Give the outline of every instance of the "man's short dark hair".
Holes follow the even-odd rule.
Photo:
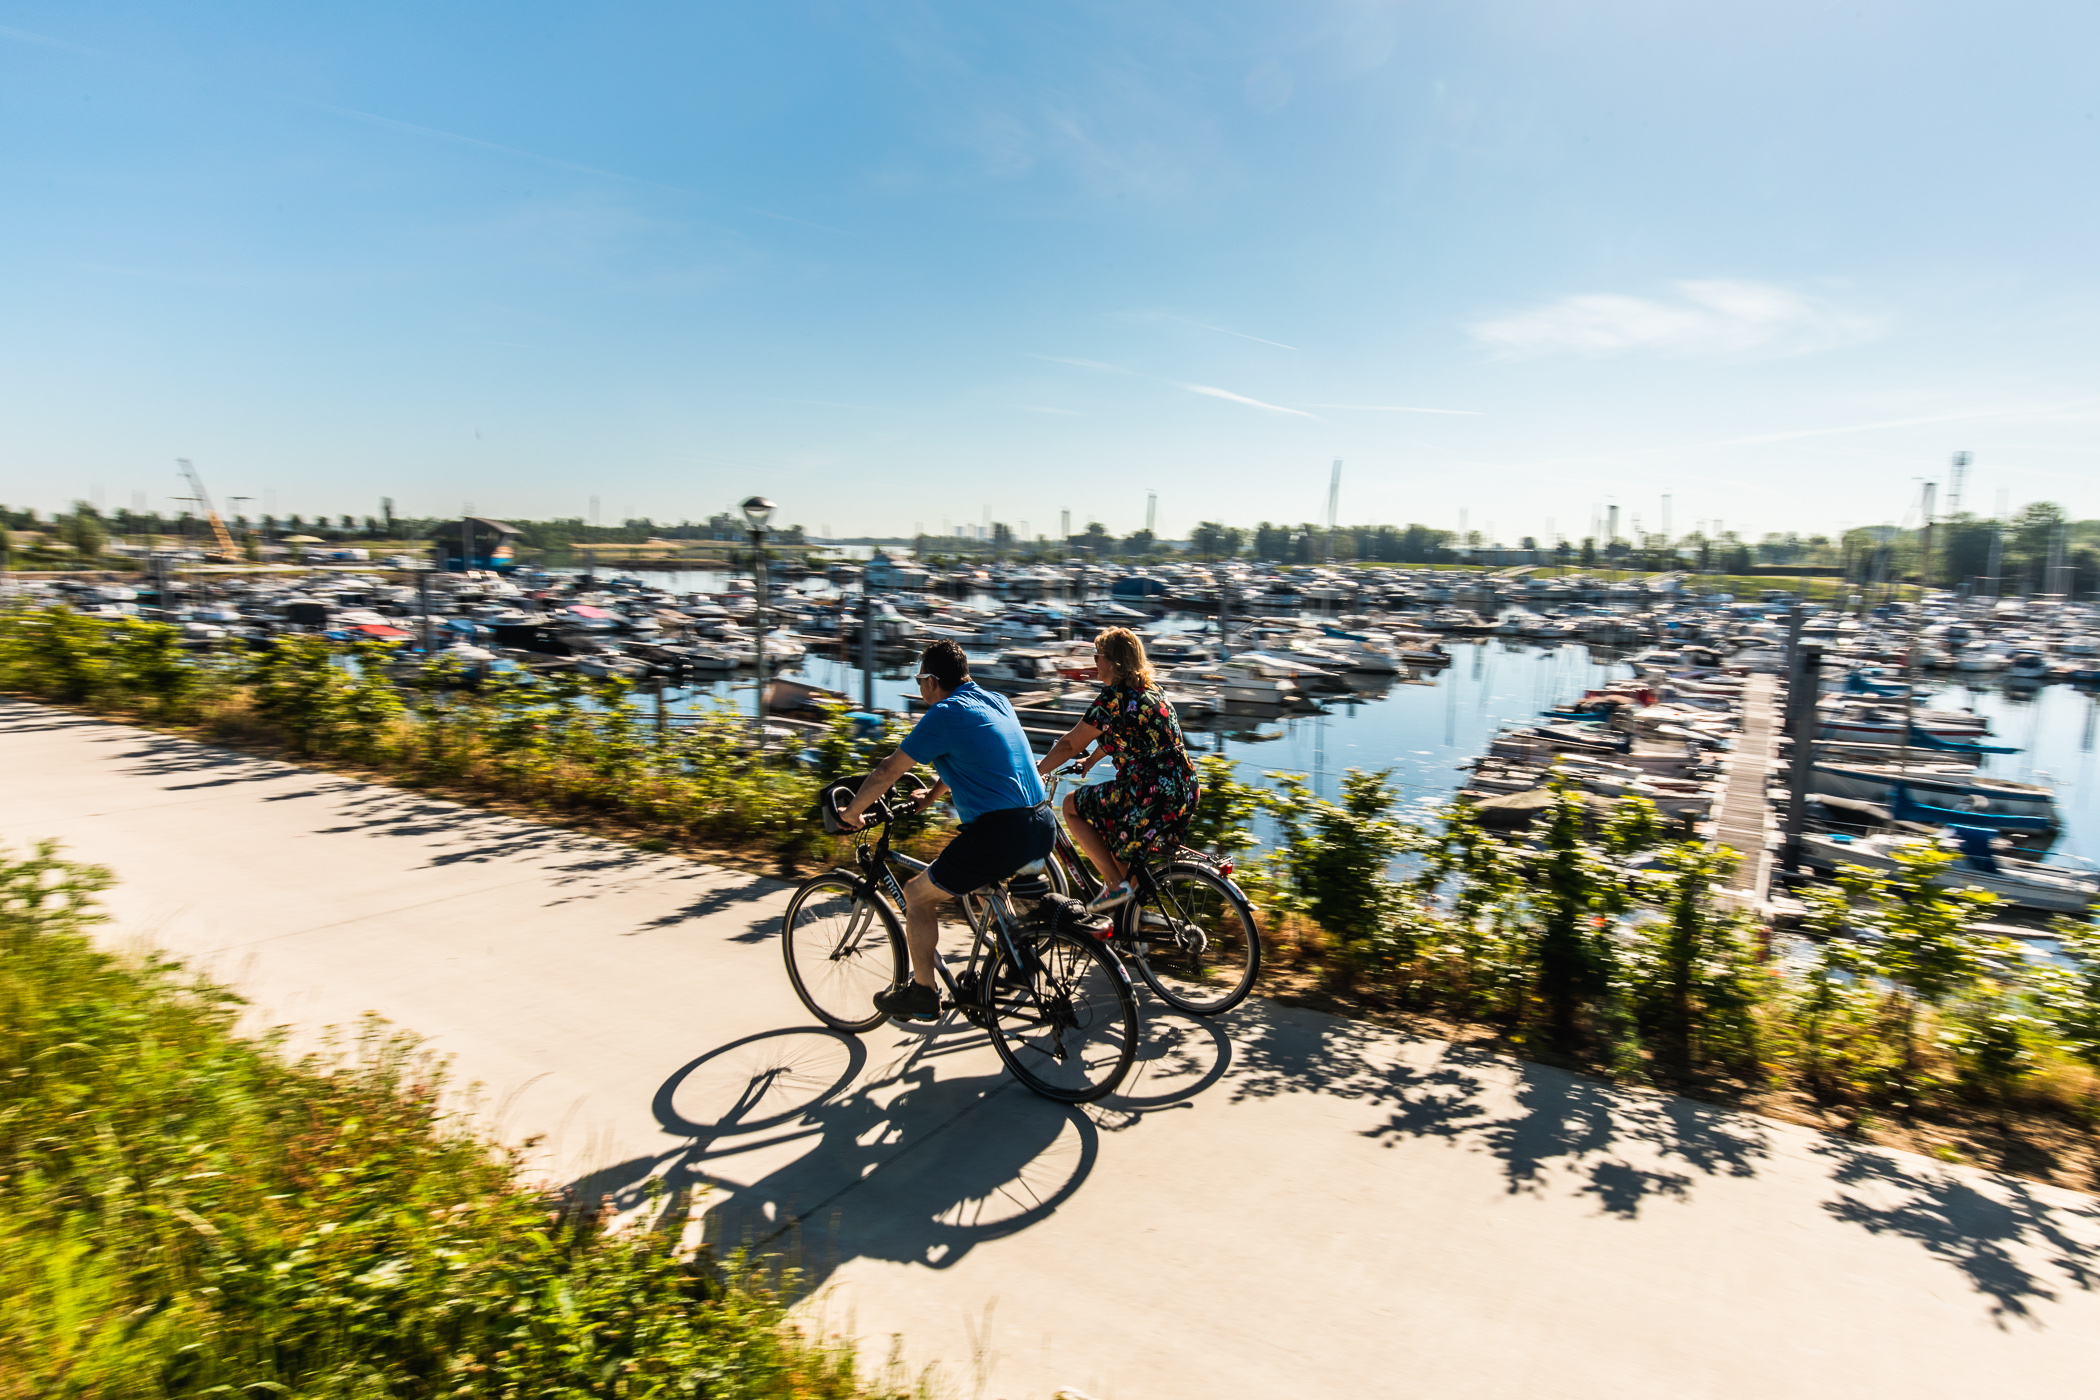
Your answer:
[[[952,640],[942,639],[926,647],[921,656],[921,672],[933,676],[943,690],[954,690],[968,679],[968,661],[960,646]]]

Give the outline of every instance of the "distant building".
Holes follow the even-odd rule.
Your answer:
[[[446,521],[431,531],[438,567],[447,572],[474,570],[509,571],[517,566],[512,542],[522,532],[505,522],[479,517],[468,517],[464,520]],[[462,537],[467,525],[471,525],[472,559],[462,559]]]
[[[1551,551],[1538,549],[1491,547],[1456,548],[1455,555],[1460,562],[1490,566],[1535,566],[1552,562]]]

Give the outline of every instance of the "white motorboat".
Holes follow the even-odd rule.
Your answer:
[[[1221,699],[1246,703],[1281,706],[1288,703],[1301,693],[1298,684],[1287,676],[1270,674],[1235,659],[1212,666],[1194,665],[1175,669],[1167,676],[1180,688],[1200,687],[1210,689]]]
[[[2009,857],[1995,852],[1986,857],[1967,856],[1937,873],[1933,883],[1946,888],[1971,888],[1985,890],[2006,902],[2049,913],[2083,913],[2100,901],[2100,874]],[[1830,833],[1804,833],[1801,839],[1804,860],[1819,871],[1830,871],[1849,865],[1885,872],[1898,867],[1895,851],[1924,849],[1936,844],[1924,838],[1878,834],[1858,838]]]
[[[1963,762],[1914,761],[1910,763],[1852,763],[1818,758],[1811,767],[1810,792],[1885,805],[1892,803],[1896,787],[1904,787],[1913,801],[1946,811],[2035,818],[2055,822],[2057,815],[2052,791],[2049,787],[1983,776]]]

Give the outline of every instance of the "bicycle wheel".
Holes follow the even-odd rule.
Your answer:
[[[1217,1015],[1236,1006],[1248,995],[1260,971],[1261,947],[1253,910],[1241,894],[1224,878],[1198,864],[1181,861],[1159,873],[1148,892],[1127,906],[1121,918],[1125,947],[1147,985],[1173,1008],[1197,1016]]]
[[[805,1006],[829,1028],[857,1034],[874,1029],[887,1018],[873,1006],[873,994],[902,980],[908,961],[902,931],[889,905],[866,892],[853,877],[835,871],[809,879],[796,891],[783,918],[782,951],[791,983]]]
[[[1087,1103],[1115,1090],[1133,1063],[1138,1037],[1138,1020],[1134,994],[1120,964],[1093,942],[1064,933],[1040,935],[1026,946],[1037,966],[1031,970],[1016,967],[1003,949],[990,968],[988,1006],[992,1042],[1009,1070],[1035,1093],[1065,1103]]]

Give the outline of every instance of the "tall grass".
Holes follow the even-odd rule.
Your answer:
[[[26,856],[0,851],[0,1397],[335,1396],[845,1397],[863,1395],[850,1353],[799,1336],[772,1295],[653,1234],[610,1233],[522,1183],[517,1162],[438,1109],[441,1074],[410,1038],[370,1023],[337,1056],[291,1060],[276,1044],[235,1035],[236,997],[161,960],[131,961],[93,948],[87,935],[106,873],[60,860],[48,844]]]

